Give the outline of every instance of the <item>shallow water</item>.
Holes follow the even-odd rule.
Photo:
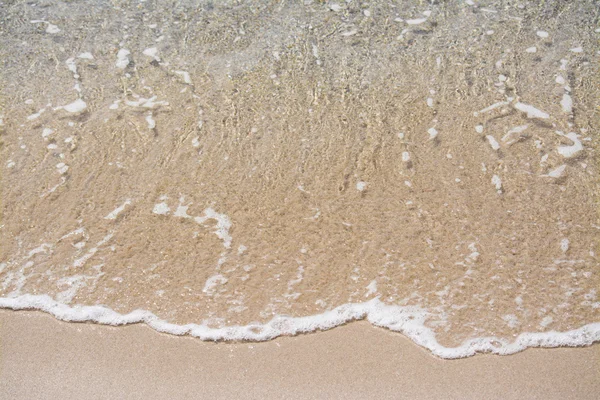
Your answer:
[[[478,350],[504,352],[532,345],[584,344],[600,340],[599,261],[598,120],[600,33],[594,1],[564,2],[486,1],[333,3],[311,2],[106,2],[67,3],[49,2],[11,2],[0,5],[2,77],[1,171],[2,195],[0,306],[42,308],[62,318],[117,323],[144,320],[163,330],[214,339],[257,339],[333,326],[358,317],[402,332],[442,356],[472,355],[473,344],[451,353],[443,349],[484,341]],[[569,335],[519,336],[524,333],[577,331]]]

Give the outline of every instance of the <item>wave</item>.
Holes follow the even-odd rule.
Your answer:
[[[50,314],[60,320],[72,322],[91,322],[115,326],[139,323],[144,323],[156,331],[176,335],[188,335],[207,341],[265,341],[280,337],[327,330],[356,320],[366,320],[375,326],[385,328],[402,334],[440,358],[451,359],[464,358],[480,353],[489,353],[501,355],[509,355],[534,347],[552,348],[559,347],[575,347],[588,346],[600,341],[600,322],[587,324],[577,329],[561,332],[555,331],[522,333],[512,342],[496,337],[485,337],[469,339],[457,347],[445,347],[438,343],[432,330],[424,325],[429,313],[420,307],[387,305],[376,298],[366,302],[345,304],[323,313],[303,317],[277,316],[265,324],[251,324],[243,326],[230,326],[215,328],[200,324],[177,325],[161,319],[151,312],[144,310],[135,310],[124,315],[104,306],[87,306],[79,305],[71,306],[61,303],[46,295],[32,295],[27,294],[14,297],[0,297],[0,307],[16,310],[39,310]]]

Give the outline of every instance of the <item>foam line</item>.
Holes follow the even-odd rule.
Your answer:
[[[144,323],[156,331],[178,335],[189,335],[207,341],[265,341],[279,337],[330,329],[352,321],[365,319],[373,325],[402,333],[417,344],[428,349],[436,356],[448,359],[464,358],[480,353],[491,353],[501,355],[513,354],[531,347],[567,347],[588,346],[600,340],[600,322],[588,324],[577,329],[564,332],[553,331],[537,333],[522,333],[512,342],[494,337],[485,337],[466,340],[462,345],[452,348],[444,347],[438,343],[431,329],[425,326],[425,321],[430,313],[418,307],[386,305],[376,298],[364,303],[347,303],[327,312],[310,316],[300,317],[277,316],[267,323],[242,326],[229,326],[221,328],[211,328],[205,325],[194,324],[178,325],[164,321],[149,311],[135,310],[127,314],[121,314],[103,306],[71,306],[60,303],[46,295],[25,295],[0,298],[0,307],[16,310],[34,309],[46,312],[61,320],[76,322],[88,321],[108,325],[123,325],[137,323]]]

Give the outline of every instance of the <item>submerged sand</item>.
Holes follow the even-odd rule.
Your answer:
[[[361,3],[283,2],[231,3],[161,2],[130,3],[95,1],[80,3],[45,2],[43,7],[18,1],[1,6],[2,111],[1,148],[2,220],[0,228],[0,296],[14,300],[23,295],[46,295],[65,305],[101,305],[124,314],[140,308],[174,324],[196,323],[211,327],[266,323],[278,315],[301,317],[324,313],[339,306],[378,298],[384,304],[421,310],[440,344],[451,347],[478,336],[512,340],[523,332],[568,331],[600,320],[598,157],[599,39],[596,2],[447,2],[431,5],[415,1]]]

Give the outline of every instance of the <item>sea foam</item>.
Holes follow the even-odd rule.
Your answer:
[[[46,312],[63,321],[76,322],[89,321],[112,326],[140,323],[144,323],[156,331],[178,335],[189,335],[207,341],[265,341],[281,336],[288,336],[311,332],[328,330],[351,321],[366,320],[375,326],[389,329],[403,334],[417,344],[429,350],[436,356],[447,359],[454,359],[472,356],[478,353],[491,353],[501,355],[513,354],[532,347],[542,347],[547,348],[588,346],[600,340],[600,322],[588,324],[573,330],[562,332],[553,331],[532,333],[522,333],[512,342],[498,337],[485,337],[469,339],[457,347],[445,347],[438,343],[432,330],[424,325],[429,313],[420,307],[387,305],[376,298],[366,302],[345,304],[323,313],[302,317],[276,316],[265,324],[238,325],[215,328],[199,324],[176,325],[162,320],[151,312],[144,310],[135,310],[127,314],[122,314],[103,306],[87,306],[79,305],[71,306],[57,302],[48,295],[24,295],[0,298],[0,308],[7,308],[15,310],[38,310]]]

